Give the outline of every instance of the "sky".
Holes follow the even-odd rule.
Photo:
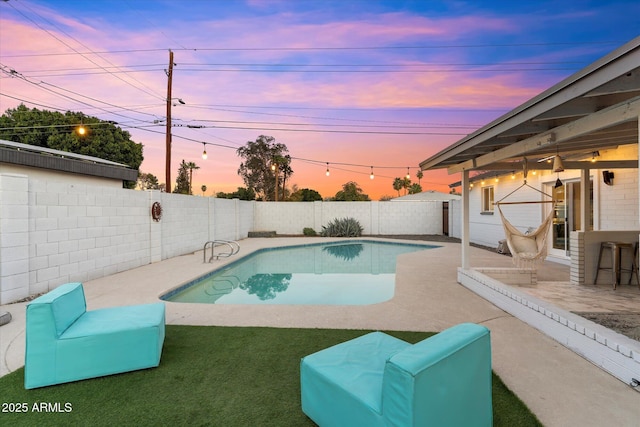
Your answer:
[[[266,0],[168,1],[132,0],[11,0],[0,3],[0,113],[24,103],[29,108],[78,112],[115,122],[145,148],[141,170],[165,182],[166,130],[169,52],[173,51],[172,106],[172,189],[181,160],[195,163],[193,194],[214,195],[217,191],[232,192],[245,185],[237,172],[241,160],[235,150],[264,134],[287,146],[294,172],[287,185],[313,189],[329,198],[352,180],[375,201],[383,196],[398,196],[392,185],[394,178],[409,174],[415,183],[419,163],[581,69],[640,34],[640,2],[616,0],[606,2],[573,0],[536,1]],[[461,178],[440,170],[426,171],[420,182],[423,189],[449,192],[449,184]]]

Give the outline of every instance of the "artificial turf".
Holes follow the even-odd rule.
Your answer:
[[[316,425],[301,411],[300,400],[299,364],[302,357],[327,347],[370,332],[359,330],[294,329],[250,327],[176,326],[168,325],[160,366],[156,368],[30,390],[24,390],[24,367],[0,379],[0,425],[15,426],[29,425],[136,426],[272,426],[283,427]],[[494,426],[537,426],[542,425],[522,402],[493,374]],[[429,333],[392,331],[388,333],[409,342],[414,343],[428,337]],[[15,412],[19,408],[27,412]]]

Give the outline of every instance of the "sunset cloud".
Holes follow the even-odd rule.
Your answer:
[[[174,51],[173,95],[187,102],[172,109],[174,174],[182,158],[202,166],[195,174],[196,189],[205,184],[213,191],[232,191],[243,184],[237,173],[236,148],[264,133],[286,144],[294,158],[292,184],[320,191],[323,196],[333,196],[344,182],[355,179],[373,198],[393,193],[392,178],[404,175],[410,166],[414,177],[419,162],[538,93],[617,46],[615,44],[567,44],[576,41],[595,42],[582,34],[584,27],[606,40],[628,39],[636,35],[631,12],[640,8],[633,2],[616,2],[580,9],[546,1],[500,8],[496,5],[460,2],[437,5],[425,1],[401,8],[393,1],[349,2],[295,2],[288,0],[252,0],[244,2],[115,3],[100,1],[84,3],[81,12],[69,2],[36,1],[0,3],[0,64],[18,74],[0,76],[0,108],[3,112],[24,102],[30,107],[79,111],[117,122],[145,146],[142,170],[164,179],[164,127],[169,49]],[[458,179],[435,171],[423,177],[423,188],[448,191],[447,183]],[[207,146],[208,160],[201,160],[202,142],[217,144]],[[330,177],[324,177],[327,162],[334,163]],[[368,179],[370,166],[376,167],[376,180]],[[200,129],[188,129],[187,124],[208,126]],[[623,3],[627,14],[616,14]]]

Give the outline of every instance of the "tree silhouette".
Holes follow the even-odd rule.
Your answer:
[[[174,193],[183,194],[191,194],[190,189],[189,170],[188,165],[183,158],[180,165],[176,179],[176,183],[175,187],[173,191]]]

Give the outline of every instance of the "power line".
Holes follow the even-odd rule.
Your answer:
[[[26,15],[21,11],[15,8],[13,4],[9,3],[10,7],[11,7],[22,16],[27,19],[52,37],[93,64],[101,68],[103,67],[93,60],[89,58],[84,54],[80,52],[60,38],[42,26],[30,17]],[[90,53],[97,54],[85,45],[70,35],[53,23],[44,18],[27,5],[25,5],[26,8],[41,19],[51,25],[83,47],[89,50]],[[160,99],[164,99],[163,97],[154,93],[139,87],[125,80],[113,73],[106,70],[105,71],[130,86],[143,92]],[[99,57],[113,66],[115,65],[98,54]],[[142,83],[135,79],[134,80],[146,88],[152,90]]]
[[[170,49],[174,51],[191,51],[195,52],[202,51],[320,51],[325,50],[330,51],[379,50],[409,50],[413,49],[418,50],[441,49],[461,49],[519,47],[573,46],[619,45],[627,40],[611,40],[609,41],[558,42],[540,43],[524,43],[480,44],[421,45],[411,46],[363,46],[359,47],[355,46],[350,47],[346,46],[340,47],[277,47],[267,48],[235,47],[213,48],[209,47],[189,48],[182,47]],[[111,54],[132,53],[155,52],[166,52],[168,48],[154,48],[148,49],[107,50],[103,51],[47,53],[35,54],[26,54],[4,55],[2,56],[16,58],[22,57],[55,56],[61,56],[81,54]]]

